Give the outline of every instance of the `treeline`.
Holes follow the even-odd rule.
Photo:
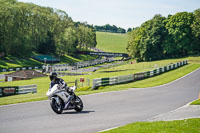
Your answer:
[[[87,27],[86,25],[82,23],[76,24],[64,11],[47,7],[42,7],[34,4],[28,3],[18,2],[15,0],[0,0],[0,54],[16,56],[21,56],[29,54],[34,52],[44,54],[55,54],[60,56],[66,54],[72,54],[78,49],[86,48],[91,47],[95,47],[97,43],[96,42],[96,33],[92,29]]]
[[[120,27],[116,27],[115,25],[112,26],[108,24],[107,24],[103,26],[94,26],[95,31],[101,31],[106,32],[119,33],[126,33],[126,30]]]
[[[87,27],[93,29],[95,31],[105,32],[118,33],[126,33],[126,30],[124,28],[118,27],[114,25],[112,26],[108,24],[107,24],[103,26],[99,26],[95,25],[95,26],[89,24],[85,24]],[[78,24],[80,24],[80,22],[75,23]]]
[[[174,15],[169,15],[167,18],[160,15],[155,15],[151,20],[147,21],[137,28],[128,33],[129,35],[129,39],[127,47],[127,50],[132,57],[137,59],[139,61],[148,61],[169,58],[181,57],[191,55],[200,55],[200,9],[198,9],[191,13],[189,12],[181,12],[177,13]]]

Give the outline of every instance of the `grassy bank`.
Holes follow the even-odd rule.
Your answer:
[[[197,118],[193,119],[179,120],[171,121],[167,121],[149,122],[138,122],[130,124],[111,130],[103,132],[104,133],[200,133],[200,118]]]
[[[129,37],[125,34],[114,33],[102,32],[96,32],[97,42],[97,48],[102,50],[106,52],[124,53],[128,52],[126,50],[126,49],[128,38]]]
[[[40,62],[31,58],[32,57],[23,57],[25,58],[17,57],[9,56],[5,58],[0,60],[0,70],[1,68],[3,69],[7,69],[21,67],[36,66],[40,66],[44,64],[44,62]],[[67,55],[60,57],[61,62],[58,64],[65,64],[70,63],[83,61],[87,60],[91,60],[96,58],[98,58],[93,56],[87,55],[75,55],[74,57]]]
[[[33,59],[29,57],[23,58],[9,56],[3,59],[0,59],[0,68],[6,69],[13,68],[21,67],[34,66],[38,66],[42,65],[42,63]]]
[[[126,49],[128,38],[126,34],[109,33],[105,32],[97,32],[97,48],[101,49],[107,52],[111,52],[126,53]],[[30,55],[28,56],[29,55],[22,57],[17,57],[9,56],[3,59],[1,57],[0,62],[0,68],[6,69],[13,68],[21,67],[34,66],[39,66],[43,64],[43,62],[35,61],[37,60],[32,59]],[[66,64],[67,63],[77,62],[86,60],[90,60],[98,57],[95,57],[87,55],[74,55],[74,57],[67,55],[64,56],[60,57],[61,61],[60,63]]]
[[[200,105],[200,99],[196,100],[195,101],[190,104],[192,105]]]

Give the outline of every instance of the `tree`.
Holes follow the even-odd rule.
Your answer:
[[[67,28],[66,28],[64,33],[63,34],[61,39],[57,46],[57,52],[59,56],[61,56],[65,54],[69,54],[69,55],[74,53],[76,50],[78,44],[77,31],[74,27],[69,27]]]
[[[155,15],[154,18],[142,24],[141,27],[138,28],[132,31],[129,35],[129,40],[128,44],[127,49],[130,55],[131,55],[135,58],[136,58],[140,61],[146,61],[155,60],[163,58],[163,52],[162,43],[164,38],[166,34],[165,22],[166,18],[161,16],[162,15]]]
[[[77,32],[78,40],[78,46],[80,49],[84,49],[87,48],[85,49],[92,47],[96,47],[97,42],[96,41],[96,33],[91,29],[87,27],[83,24],[80,24],[78,27],[78,34]]]
[[[193,41],[194,39],[193,44],[193,51],[194,53],[198,53],[200,56],[200,9],[198,9],[194,11],[194,21],[192,25],[192,29]]]
[[[97,31],[109,32],[118,33],[126,33],[126,30],[120,27],[118,27],[114,25],[112,26],[108,24],[107,24],[103,26],[94,26],[94,29]]]
[[[71,54],[76,51],[78,44],[80,48],[96,47],[96,33],[92,30],[93,26],[86,24],[77,24],[75,25],[71,18],[67,14],[67,13],[61,10],[55,9],[48,7],[43,7],[33,4],[18,2],[14,0],[0,0],[0,53],[5,53],[6,55],[19,56],[23,56],[29,54],[33,52],[44,54],[56,54],[60,55],[67,54]]]
[[[132,28],[128,28],[127,32],[131,32],[132,30]]]
[[[191,44],[192,40],[192,35],[191,37],[192,31],[191,27],[194,17],[192,13],[184,12],[179,12],[181,13],[177,13],[169,18],[167,24],[166,22],[166,27],[168,31],[168,35],[164,46],[166,50],[166,54],[173,57],[181,56],[185,56],[189,54],[189,52],[193,49]]]

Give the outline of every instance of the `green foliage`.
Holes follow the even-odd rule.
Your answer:
[[[103,26],[94,26],[94,29],[97,31],[106,32],[119,33],[126,33],[126,30],[120,27],[116,27],[115,25],[112,26],[108,24],[107,24]]]
[[[139,61],[148,61],[174,57],[181,57],[190,55],[199,54],[200,48],[200,10],[198,9],[193,13],[183,12],[177,13],[174,15],[169,15],[168,18],[163,17],[160,15],[155,15],[151,20],[147,21],[140,26],[140,27],[135,29],[128,33],[129,35],[129,39],[127,47],[127,50],[132,57],[137,59]]]
[[[87,28],[84,24],[80,24],[78,25],[79,27],[78,32],[77,37],[78,35],[78,45],[80,49],[85,48],[92,47],[96,47],[97,42],[96,41],[96,33],[92,31],[92,29]]]
[[[92,47],[96,46],[96,34],[90,29],[85,26],[87,25],[81,24],[75,27],[75,23],[72,20],[67,14],[66,12],[48,7],[43,7],[29,3],[17,2],[13,0],[5,1],[7,0],[0,0],[0,54],[3,53],[7,56],[7,55],[16,56],[23,56],[34,52],[42,54],[56,54],[60,56],[66,54],[71,54],[75,52],[78,45],[83,45],[83,44],[87,47]]]
[[[166,18],[165,18],[160,15],[155,15],[154,18],[142,24],[138,29],[134,30],[130,33],[129,34],[129,39],[127,49],[130,54],[132,56],[140,61],[146,61],[157,60],[162,58],[162,47],[161,45],[164,37],[166,33],[165,24],[165,22]]]
[[[193,40],[194,40],[193,44],[194,48],[196,51],[196,53],[200,55],[200,9],[198,9],[194,11],[194,21],[192,25]]]
[[[191,26],[193,22],[193,18],[194,18],[192,13],[182,12],[174,15],[169,18],[166,24],[166,28],[168,31],[167,39],[165,41],[166,44],[163,44],[165,49],[166,49],[165,54],[169,54],[168,55],[173,57],[182,56],[187,56],[190,50],[191,52],[193,49],[191,45],[192,41],[192,31]]]

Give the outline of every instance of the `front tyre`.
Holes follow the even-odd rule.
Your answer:
[[[60,114],[63,112],[64,106],[63,107],[62,102],[60,98],[58,97],[55,97],[51,98],[50,104],[52,109],[55,113]]]
[[[76,102],[75,109],[78,113],[79,112],[83,110],[83,103],[81,99],[77,96],[76,97],[75,104]]]

